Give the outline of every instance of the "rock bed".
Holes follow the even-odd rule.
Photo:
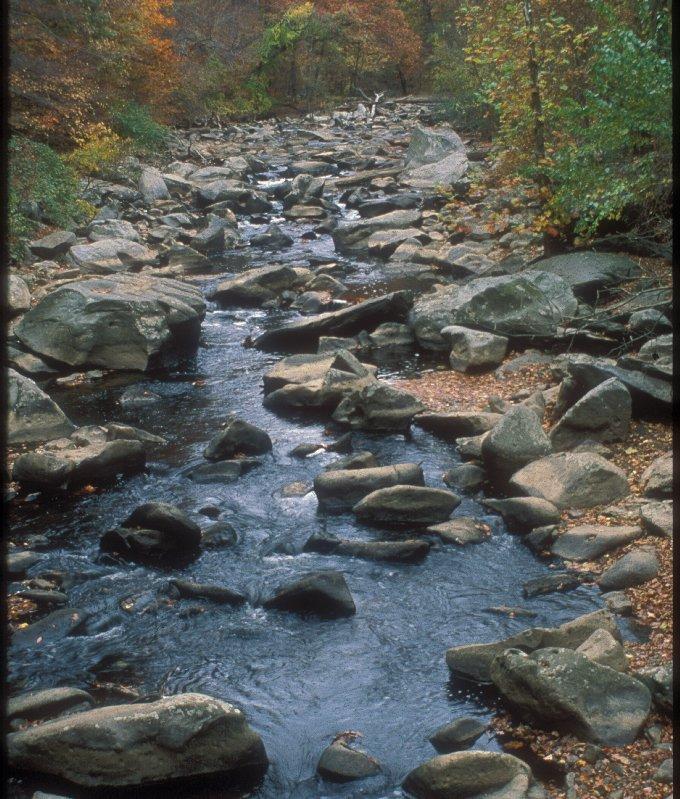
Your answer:
[[[602,666],[623,655],[613,616],[582,616],[602,604],[592,584],[609,563],[630,549],[654,578],[632,596],[650,586],[666,591],[670,554],[667,540],[645,557],[636,542],[561,578],[536,559],[567,526],[603,521],[601,502],[617,502],[660,451],[647,448],[640,464],[625,460],[641,430],[628,434],[630,414],[669,408],[668,292],[628,258],[590,253],[563,256],[524,266],[537,251],[537,238],[526,231],[538,207],[528,189],[518,206],[494,190],[471,195],[467,160],[461,140],[447,128],[431,129],[432,107],[388,105],[373,123],[357,112],[232,128],[203,134],[193,152],[216,165],[198,168],[183,156],[160,171],[142,166],[139,182],[90,186],[100,211],[84,237],[58,231],[31,245],[34,256],[57,259],[32,266],[26,287],[13,275],[11,365],[22,374],[11,426],[18,444],[56,438],[12,461],[19,482],[8,495],[15,518],[10,609],[14,631],[10,661],[11,692],[50,687],[57,679],[86,687],[100,708],[42,726],[15,722],[13,763],[86,785],[129,785],[237,769],[270,767],[256,795],[311,797],[363,778],[362,795],[381,797],[401,784],[415,797],[498,789],[529,799],[545,795],[526,764],[496,749],[514,750],[502,713],[494,724],[499,739],[484,734],[490,708],[454,680],[447,696],[443,652],[514,636],[528,626],[547,628],[510,638],[538,649],[534,678],[563,691],[549,664],[563,663],[576,680],[581,673],[628,695],[631,716],[612,732],[599,708],[565,702],[565,721],[608,743],[630,741],[643,725],[653,746],[659,687]],[[125,767],[76,755],[93,724],[106,726],[113,739],[136,725],[146,756],[125,743]],[[585,355],[511,367],[530,336],[554,355],[575,343],[606,352],[613,342],[630,353],[618,361]],[[480,738],[473,751],[434,755],[427,737],[467,712]],[[505,651],[484,674],[517,707],[528,701],[515,681],[532,657]],[[189,714],[174,736],[156,730],[151,705],[124,704],[141,695],[149,702],[170,693],[157,712]],[[453,232],[439,221],[436,184],[444,173],[458,196]],[[648,280],[642,293],[656,310],[617,305],[615,292],[632,278]],[[456,378],[402,380],[449,352]],[[519,486],[537,498],[485,503],[480,488],[492,497]],[[193,716],[199,725],[224,725],[225,738],[206,733],[198,761]],[[349,450],[356,479],[325,469]],[[419,422],[419,413],[457,403],[463,412]],[[473,370],[499,366],[501,392]],[[562,484],[559,491],[541,481],[541,458]],[[141,379],[113,370],[170,370]],[[540,733],[527,748],[549,761]],[[43,382],[67,416],[27,378]],[[30,783],[13,783],[15,797],[30,797]],[[316,491],[337,508],[316,512]],[[553,426],[560,416],[571,432],[556,437]],[[600,291],[614,292],[613,306],[601,307]],[[654,632],[664,636],[668,617],[661,612]],[[352,485],[352,502],[341,501],[344,484]],[[263,410],[259,381],[264,372],[267,395]],[[550,455],[582,443],[579,454]],[[644,796],[662,791],[642,779]],[[616,567],[635,586],[635,570]],[[668,524],[657,512],[646,527]],[[590,486],[582,470],[603,477]],[[56,378],[70,367],[90,370]]]

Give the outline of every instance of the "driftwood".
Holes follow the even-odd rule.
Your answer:
[[[370,98],[361,88],[357,87],[359,92],[370,105],[369,115],[372,120],[374,118],[376,113],[378,104],[385,94],[385,92],[374,92],[374,98]]]

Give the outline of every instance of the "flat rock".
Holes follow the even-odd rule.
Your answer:
[[[394,541],[363,541],[355,539],[340,539],[328,534],[315,534],[308,539],[304,546],[304,551],[315,552],[320,554],[349,556],[378,561],[399,562],[415,562],[421,560],[428,554],[430,547],[429,542],[419,539],[410,539]]]
[[[169,586],[172,592],[181,598],[206,599],[219,604],[240,605],[244,604],[246,600],[245,596],[227,587],[211,584],[197,583],[176,578],[169,581]]]
[[[554,524],[560,521],[561,516],[560,512],[556,506],[544,499],[536,497],[513,497],[506,499],[487,499],[482,502],[487,507],[501,514],[510,532],[526,533],[536,528]]]
[[[349,510],[360,500],[368,494],[378,489],[398,485],[424,485],[423,469],[417,464],[404,463],[387,466],[359,469],[330,470],[320,473],[314,480],[314,488],[320,507],[331,510]]]
[[[409,292],[399,291],[369,299],[337,311],[331,311],[306,319],[294,322],[286,326],[266,331],[256,339],[255,345],[263,349],[281,349],[303,351],[315,348],[320,336],[340,336],[353,335],[363,330],[371,330],[383,322],[404,322],[412,303],[412,298]]]
[[[420,227],[422,219],[422,212],[416,209],[407,209],[394,211],[372,218],[349,221],[342,223],[334,230],[332,235],[336,251],[340,253],[358,256],[369,254],[369,240],[372,235],[380,231],[400,230]]]
[[[471,517],[457,517],[457,518],[427,527],[425,532],[437,535],[445,542],[454,544],[463,545],[470,543],[479,543],[489,538],[490,532],[489,526],[482,522]]]
[[[392,525],[404,525],[408,524],[425,525],[446,521],[461,501],[460,497],[447,490],[416,486],[395,486],[374,491],[366,496],[352,509],[359,520],[370,523]]]
[[[508,649],[494,659],[490,671],[493,682],[505,700],[531,718],[552,729],[557,725],[575,734],[582,739],[609,746],[620,746],[633,742],[646,720],[651,706],[651,695],[648,689],[632,677],[592,661],[582,653],[564,648],[541,648],[529,654],[517,649]]]
[[[551,273],[560,277],[568,283],[577,297],[586,301],[594,301],[600,289],[611,288],[640,275],[640,268],[633,260],[625,256],[611,253],[584,251],[550,257],[536,262],[531,268]]]
[[[73,262],[82,272],[95,275],[108,275],[119,272],[126,272],[132,268],[149,264],[155,260],[154,252],[141,243],[121,238],[108,238],[85,244],[75,245],[69,250],[69,255]]]
[[[537,578],[528,581],[523,584],[523,596],[528,599],[538,596],[542,596],[558,592],[565,592],[573,589],[581,585],[582,579],[578,574],[563,573],[550,574]]]
[[[70,635],[76,634],[83,629],[85,623],[89,617],[89,614],[74,607],[67,607],[52,611],[48,615],[24,628],[15,631],[11,639],[11,647],[29,648],[36,646],[45,646],[61,640]]]
[[[248,270],[236,276],[219,282],[209,296],[223,307],[238,306],[260,306],[264,303],[280,296],[282,292],[291,290],[297,281],[297,276],[294,270],[290,266],[283,264]]]
[[[587,508],[616,501],[628,495],[629,491],[628,481],[624,472],[600,456],[592,453],[559,453],[532,462],[513,475],[510,481],[511,488],[525,495],[536,496],[547,500],[559,508]]]
[[[247,724],[244,714],[226,702],[196,693],[187,693],[163,698],[157,702],[104,707],[60,719],[10,734],[7,739],[8,760],[13,768],[52,775],[86,788],[141,787],[183,778],[227,773],[247,767],[266,769],[267,757],[261,739]]]
[[[516,648],[529,652],[548,647],[564,647],[574,649],[590,637],[596,629],[605,629],[620,641],[620,635],[614,618],[607,610],[600,610],[579,617],[556,628],[530,628],[500,641],[490,643],[461,645],[448,649],[446,653],[446,662],[453,675],[484,683],[491,682],[490,670],[491,664],[495,657],[507,649]]]
[[[643,534],[639,527],[631,526],[616,526],[594,525],[589,524],[570,528],[559,536],[551,546],[551,553],[567,560],[582,562],[594,560],[605,554],[638,538]]]
[[[414,416],[422,411],[425,406],[415,397],[407,392],[393,387],[378,380],[351,388],[336,407],[332,415],[333,420],[352,429],[357,429],[375,432],[404,431],[409,428]]]
[[[451,442],[463,437],[477,436],[490,430],[499,422],[502,417],[500,413],[455,411],[444,413],[427,412],[418,414],[413,421],[415,425],[444,439]]]
[[[7,705],[7,720],[18,718],[28,720],[45,720],[56,716],[64,712],[83,705],[93,705],[93,699],[85,690],[69,687],[59,687],[26,692],[10,698]]]
[[[448,754],[460,750],[469,748],[488,728],[488,724],[475,717],[461,717],[438,728],[428,739],[437,751],[442,754]]]
[[[76,243],[76,235],[71,231],[61,230],[57,230],[39,239],[29,243],[29,248],[33,254],[40,258],[51,259],[58,257],[67,253],[72,246]]]

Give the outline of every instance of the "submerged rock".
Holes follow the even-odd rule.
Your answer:
[[[93,705],[92,696],[85,691],[77,688],[67,687],[57,687],[31,691],[9,698],[6,712],[8,720],[17,719],[23,719],[32,721],[49,719],[68,711],[72,711],[85,705]]]
[[[330,555],[344,555],[379,561],[402,562],[412,562],[420,560],[428,554],[430,547],[429,542],[419,539],[410,539],[394,541],[363,541],[355,539],[340,539],[328,534],[315,534],[308,539],[304,546],[304,551]]]
[[[460,750],[469,748],[488,728],[488,724],[474,717],[461,717],[438,728],[428,739],[437,751],[442,754],[448,754]]]
[[[324,618],[332,618],[355,615],[356,607],[348,586],[342,573],[333,571],[319,571],[306,574],[303,578],[283,586],[269,599],[262,604],[264,608],[289,611],[301,614],[309,613]]]
[[[142,787],[189,777],[225,774],[250,767],[264,771],[267,766],[267,756],[261,739],[249,726],[242,712],[226,702],[196,693],[189,693],[163,698],[156,702],[102,707],[10,734],[7,740],[9,762],[13,768],[57,776],[77,785],[89,788]]]

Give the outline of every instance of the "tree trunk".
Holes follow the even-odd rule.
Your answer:
[[[528,64],[530,83],[530,103],[533,120],[533,139],[534,151],[537,162],[545,158],[545,131],[542,102],[539,80],[539,67],[538,63],[531,0],[523,0],[523,8],[529,43]]]

